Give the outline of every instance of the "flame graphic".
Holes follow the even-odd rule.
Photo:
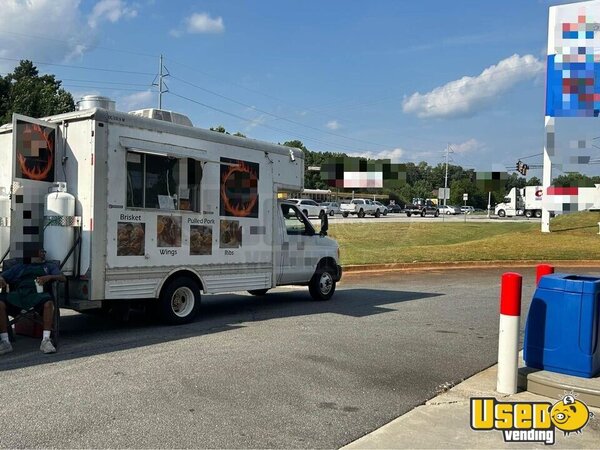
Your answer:
[[[33,131],[42,137],[46,144],[46,147],[48,151],[48,157],[45,165],[41,167],[37,164],[30,168],[27,164],[27,158],[18,152],[17,155],[18,163],[24,178],[39,181],[43,181],[47,179],[53,167],[54,155],[54,143],[49,134],[46,134],[40,125],[36,124],[32,124]]]
[[[258,177],[255,171],[248,165],[242,161],[239,161],[237,165],[229,166],[227,170],[221,177],[221,190],[220,188],[221,197],[225,210],[234,216],[239,217],[245,217],[251,214],[254,207],[258,200],[258,194],[256,191],[250,192],[245,201],[240,199],[236,202],[232,202],[228,195],[226,186],[228,181],[232,178],[239,176],[239,174],[247,174],[251,180],[258,180]]]

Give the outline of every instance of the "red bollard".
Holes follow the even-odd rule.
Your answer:
[[[518,369],[518,360],[519,326],[521,310],[522,282],[522,276],[517,273],[513,273],[509,272],[502,275],[500,301],[500,313],[499,334],[498,357],[497,391],[506,394],[515,394],[517,391]]]
[[[554,272],[554,266],[546,264],[541,264],[537,266],[536,273],[536,286],[539,285],[539,282],[542,276],[555,273]]]

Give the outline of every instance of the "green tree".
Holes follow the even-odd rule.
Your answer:
[[[580,173],[572,172],[557,177],[553,179],[552,185],[559,187],[594,187],[594,184],[600,183],[600,177],[590,177],[586,175]]]
[[[72,95],[61,87],[62,82],[56,79],[54,75],[44,75],[40,76],[38,71],[31,61],[22,60],[13,72],[4,77],[0,85],[0,122],[5,123],[12,121],[12,114],[16,113],[38,118],[75,110],[75,105]]]
[[[529,186],[541,186],[542,184],[541,180],[538,178],[534,176],[528,180],[526,185]]]

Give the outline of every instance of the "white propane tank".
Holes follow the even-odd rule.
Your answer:
[[[46,259],[62,262],[74,244],[75,232],[72,222],[75,215],[75,197],[67,192],[67,184],[64,182],[58,182],[52,187],[50,192],[46,195],[45,202],[44,215],[46,224],[44,231],[44,248],[46,251]],[[63,273],[72,275],[74,267],[74,252],[62,268]]]
[[[0,187],[0,260],[6,253],[10,247],[10,228],[11,206],[10,198],[5,188]]]

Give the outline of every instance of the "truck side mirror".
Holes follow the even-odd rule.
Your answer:
[[[328,226],[328,215],[326,214],[322,214],[321,217],[321,229],[319,233],[320,236],[327,236]]]

